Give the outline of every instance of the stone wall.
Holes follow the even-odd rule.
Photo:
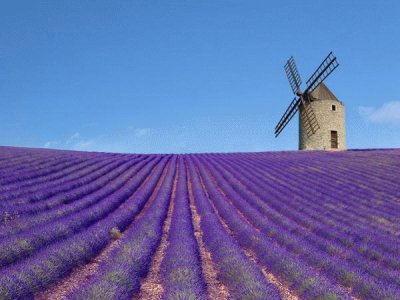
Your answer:
[[[331,131],[337,131],[338,137],[338,150],[346,150],[345,123],[345,109],[342,102],[335,100],[318,100],[310,102],[311,104],[319,124],[320,128],[312,136],[308,137],[301,120],[299,112],[299,150],[331,150]],[[336,111],[332,111],[332,105],[336,105]]]

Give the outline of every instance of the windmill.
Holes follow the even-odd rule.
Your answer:
[[[292,90],[295,96],[278,123],[275,128],[275,138],[279,135],[295,114],[299,111],[299,150],[318,150],[335,149],[342,150],[346,148],[345,139],[344,105],[334,95],[323,82],[339,65],[336,58],[331,51],[307,81],[307,86],[303,93],[301,89],[302,80],[293,57],[289,58],[284,66],[285,72],[289,81]]]

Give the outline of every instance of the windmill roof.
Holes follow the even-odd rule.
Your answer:
[[[336,97],[323,82],[321,82],[310,95],[311,95],[312,100],[335,100],[339,101]]]

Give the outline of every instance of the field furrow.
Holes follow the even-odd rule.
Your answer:
[[[0,147],[0,300],[29,299],[125,299],[129,300],[184,299],[282,299],[289,300],[312,299],[400,299],[400,153],[399,149],[332,152],[285,152],[163,155],[119,154],[4,147]]]

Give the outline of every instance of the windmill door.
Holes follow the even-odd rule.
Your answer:
[[[338,148],[338,136],[337,131],[331,131],[331,148],[336,149]]]

